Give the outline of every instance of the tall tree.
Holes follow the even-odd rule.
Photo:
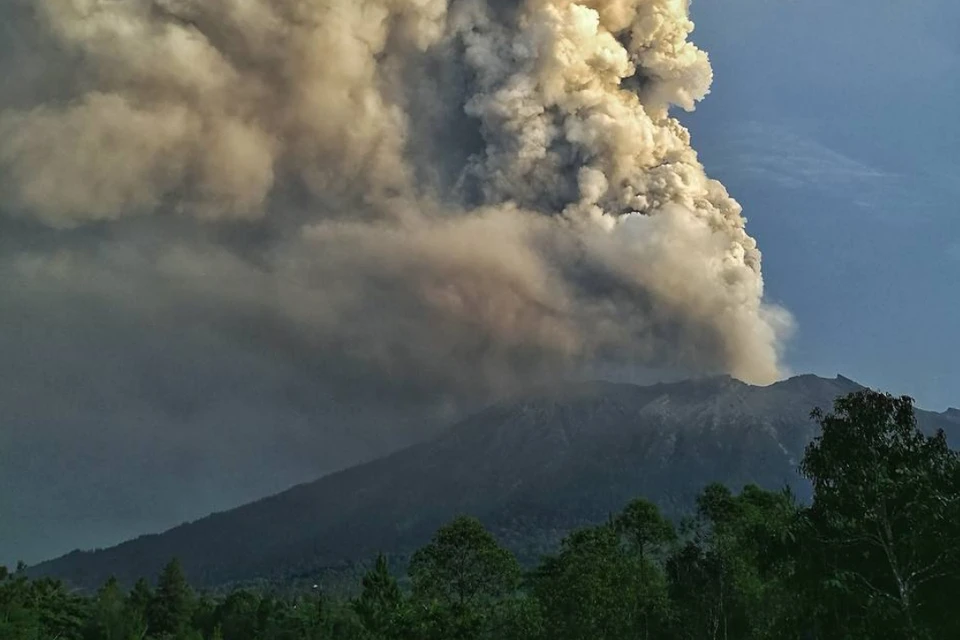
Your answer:
[[[422,640],[446,640],[491,637],[493,628],[500,624],[502,612],[519,586],[521,575],[520,566],[512,554],[498,544],[495,538],[474,518],[460,517],[438,530],[430,543],[415,553],[408,568],[413,587],[414,603],[419,613],[411,632],[412,637]]]
[[[153,597],[153,593],[147,581],[141,577],[135,584],[125,599],[124,616],[134,629],[133,638],[145,638],[149,630],[148,613]]]
[[[784,617],[795,604],[787,580],[794,574],[789,539],[798,517],[798,507],[790,491],[770,492],[748,484],[738,496],[722,485],[714,484],[705,488],[697,500],[697,517],[692,523],[690,539],[672,556],[667,565],[671,592],[678,614],[676,626],[681,637],[714,636],[724,638],[793,638],[794,629],[783,624]]]
[[[638,499],[629,503],[619,515],[614,519],[616,530],[627,538],[641,559],[646,559],[650,554],[663,550],[664,546],[676,539],[676,532],[672,523],[661,514],[657,506],[648,500]]]
[[[125,597],[116,579],[112,576],[98,591],[94,600],[89,623],[85,635],[91,640],[127,640],[136,633],[135,626],[136,621],[130,619],[127,615]]]
[[[429,544],[415,553],[410,563],[409,572],[415,592],[418,596],[464,607],[482,603],[510,593],[518,587],[521,573],[519,565],[510,552],[500,546],[492,535],[475,518],[461,517],[440,529]]]
[[[184,574],[181,564],[177,559],[173,559],[164,568],[159,577],[156,592],[150,603],[148,617],[151,634],[161,636],[165,634],[175,636],[179,634],[187,628],[191,619],[193,604],[193,594]]]
[[[801,469],[813,484],[814,498],[808,517],[821,577],[815,588],[830,590],[835,608],[845,607],[841,616],[859,626],[842,633],[866,633],[878,638],[960,637],[958,617],[943,607],[942,594],[960,590],[960,457],[949,448],[942,431],[928,437],[917,428],[912,399],[865,390],[837,400],[832,413],[813,412],[823,432],[808,448]]]
[[[39,612],[30,603],[30,584],[25,576],[11,573],[3,566],[0,570],[0,638],[15,640],[33,640],[41,635]]]
[[[562,542],[560,553],[544,560],[534,575],[534,592],[542,606],[546,637],[567,640],[583,638],[606,638],[612,640],[638,640],[661,637],[667,616],[667,597],[663,571],[645,553],[649,553],[649,546],[626,543],[615,525],[607,525],[575,531]],[[645,517],[642,521],[647,523],[657,521]]]
[[[702,638],[726,638],[729,590],[724,580],[722,558],[716,551],[694,541],[688,541],[673,553],[666,563],[672,617],[671,621],[672,635],[678,639],[691,640]]]
[[[403,597],[399,586],[395,578],[390,573],[386,557],[380,553],[376,560],[375,565],[362,579],[362,593],[354,603],[354,607],[365,629],[376,637],[391,637],[394,632],[399,614],[403,603]]]

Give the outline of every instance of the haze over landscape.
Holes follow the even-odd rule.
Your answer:
[[[956,104],[960,98],[960,8],[945,0],[904,4],[736,1],[693,5],[694,34],[681,1],[524,2],[400,0],[359,3],[16,0],[0,9],[0,270],[0,563],[37,562],[77,548],[103,547],[230,508],[426,440],[422,447],[347,473],[379,487],[375,504],[406,504],[423,519],[408,526],[416,542],[479,486],[494,500],[473,506],[499,517],[511,499],[530,504],[557,489],[559,513],[582,498],[556,478],[602,487],[608,479],[573,454],[617,451],[626,436],[652,468],[673,456],[696,469],[712,456],[670,434],[724,450],[724,433],[751,443],[699,480],[779,481],[791,475],[810,433],[804,412],[837,394],[864,384],[916,396],[929,426],[958,425],[959,388],[960,234]],[[428,499],[442,476],[417,479],[424,450],[456,470],[470,468],[469,451],[450,433],[470,433],[496,458],[518,448],[517,437],[560,465],[543,477],[507,458],[490,476],[466,474],[460,492]],[[677,388],[603,387],[544,408],[526,395],[573,380],[610,379],[639,384],[709,377]],[[385,537],[403,513],[372,522],[365,503],[339,498],[327,483],[308,486],[345,519]],[[656,482],[624,473],[610,505]],[[483,483],[512,473],[538,491],[511,493]],[[557,445],[557,423],[535,417],[569,415],[577,437]],[[327,520],[302,531],[340,544],[351,536],[326,530]],[[154,570],[181,533],[165,538],[143,573]],[[290,540],[274,549],[287,560],[307,553]],[[487,405],[510,397],[509,421]],[[830,379],[804,378],[760,388],[807,371]],[[356,541],[358,558],[383,540]],[[593,440],[593,420],[609,432]]]

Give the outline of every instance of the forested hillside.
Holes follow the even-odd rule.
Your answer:
[[[558,549],[528,570],[476,518],[460,517],[442,527],[413,555],[402,581],[392,576],[386,558],[378,557],[361,581],[356,598],[338,599],[313,589],[293,594],[236,590],[219,596],[194,592],[176,559],[165,566],[155,587],[141,580],[128,592],[109,579],[94,596],[80,597],[52,579],[31,580],[21,571],[0,580],[0,638],[12,640],[57,639],[296,640],[425,640],[740,639],[744,640],[939,639],[960,637],[960,620],[953,601],[960,588],[960,459],[941,432],[931,435],[919,430],[911,400],[860,390],[838,400],[832,413],[813,415],[822,429],[804,453],[801,468],[812,488],[812,502],[802,506],[789,491],[767,491],[751,485],[738,492],[714,483],[697,496],[695,515],[676,526],[645,498],[634,499],[602,524],[582,528],[567,536]]]

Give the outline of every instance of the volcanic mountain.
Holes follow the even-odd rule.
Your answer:
[[[863,387],[844,377],[829,379],[806,375],[765,387],[751,386],[727,377],[645,386],[601,382],[571,385],[500,403],[452,426],[437,438],[250,504],[104,550],[72,553],[32,568],[33,573],[60,577],[80,587],[96,587],[112,574],[127,584],[141,576],[154,576],[171,557],[179,557],[192,581],[207,586],[258,579],[288,579],[292,576],[313,576],[368,559],[380,550],[401,556],[425,542],[437,527],[460,513],[477,516],[522,558],[531,559],[549,549],[571,528],[602,521],[635,496],[649,497],[674,518],[689,512],[699,490],[715,480],[737,489],[750,482],[772,490],[790,485],[802,500],[810,491],[796,470],[805,448],[817,432],[809,413],[817,406],[828,410],[836,397]],[[943,427],[954,446],[960,441],[960,412],[953,410],[940,414],[918,411],[918,420],[925,431]]]

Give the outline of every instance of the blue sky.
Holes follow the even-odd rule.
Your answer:
[[[761,243],[768,297],[788,307],[797,318],[798,330],[789,347],[786,360],[793,371],[846,375],[868,385],[914,396],[922,407],[939,410],[960,404],[960,175],[960,121],[956,116],[960,95],[960,3],[945,1],[846,0],[842,3],[825,0],[724,0],[694,2],[695,42],[710,53],[716,76],[713,91],[694,114],[682,116],[710,173],[723,181],[744,207],[750,231]]]

